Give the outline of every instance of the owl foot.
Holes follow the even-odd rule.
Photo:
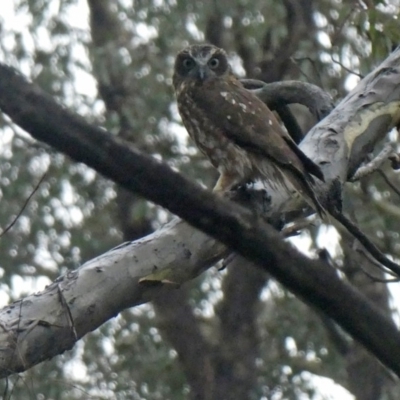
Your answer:
[[[241,177],[236,174],[221,173],[219,178],[216,184],[213,189],[213,192],[225,192],[233,190],[235,190],[238,188],[243,186],[243,179],[241,179]]]

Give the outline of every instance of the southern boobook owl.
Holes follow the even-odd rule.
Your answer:
[[[237,186],[259,179],[268,181],[272,185],[276,182],[286,185],[287,181],[306,199],[308,203],[320,213],[323,210],[312,188],[313,180],[311,174],[323,180],[322,172],[297,146],[286,131],[281,126],[269,108],[255,95],[245,89],[233,73],[224,50],[208,44],[190,46],[179,52],[176,58],[173,79],[173,83],[176,93],[179,112],[187,131],[199,148],[210,160],[221,174],[213,191],[227,191]]]

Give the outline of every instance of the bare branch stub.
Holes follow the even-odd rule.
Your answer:
[[[386,160],[390,158],[394,151],[394,143],[388,143],[381,151],[378,155],[366,164],[360,167],[349,180],[352,182],[354,182],[378,170]]]

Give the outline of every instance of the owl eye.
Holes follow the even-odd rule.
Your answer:
[[[214,69],[218,67],[220,63],[219,59],[215,57],[213,59],[212,57],[208,63],[209,67],[212,69]]]
[[[189,70],[193,68],[195,64],[194,60],[191,58],[185,58],[182,63],[183,67],[187,70]]]

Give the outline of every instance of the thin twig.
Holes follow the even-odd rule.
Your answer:
[[[387,258],[371,240],[349,219],[339,211],[332,207],[329,211],[335,219],[339,221],[365,248],[372,256],[376,260],[395,274],[395,276],[400,278],[400,265],[394,262]]]
[[[29,202],[33,196],[37,191],[39,187],[45,178],[47,174],[47,172],[45,172],[33,190],[25,201],[22,207],[15,218],[12,221],[0,234],[0,238],[10,230],[15,224],[26,208]]]
[[[345,66],[338,60],[334,59],[333,55],[331,55],[331,58],[332,62],[337,64],[347,72],[357,76],[361,79],[365,77],[361,74],[356,72]]]
[[[399,196],[400,196],[400,191],[391,181],[385,173],[380,169],[379,169],[375,172],[378,172],[382,177],[388,186]]]
[[[376,277],[371,274],[360,265],[359,267],[364,274],[374,281],[384,283],[388,283],[399,282],[400,280],[393,272],[388,270],[371,258],[367,252],[366,252],[362,249],[355,250],[369,260],[367,261],[369,262],[376,267],[382,270],[384,270],[382,271],[396,278],[390,279],[385,279]]]
[[[336,46],[336,41],[339,36],[343,31],[344,27],[346,23],[352,16],[355,10],[355,7],[351,7],[348,13],[344,17],[341,22],[333,21],[331,18],[330,21],[331,25],[334,27],[334,31],[331,37],[331,43],[332,47]]]
[[[322,77],[320,73],[320,69],[316,65],[316,60],[310,57],[290,57],[290,60],[292,63],[297,69],[301,75],[303,75],[308,82],[311,82],[316,80],[316,76],[318,79],[318,83],[321,87],[323,86],[323,82]],[[314,69],[314,74],[310,76],[305,72],[303,70],[299,65],[300,64],[298,63],[303,61],[307,61],[311,64],[313,71]]]
[[[364,269],[360,266],[361,269],[367,276],[375,281],[384,283],[397,282],[400,280],[397,276],[397,275],[385,268],[379,263],[371,257],[371,256],[365,249],[359,248],[355,250],[355,251],[360,254],[367,259],[369,263],[383,271],[384,273],[390,275],[394,277],[393,279],[384,279],[376,277],[371,274]]]

